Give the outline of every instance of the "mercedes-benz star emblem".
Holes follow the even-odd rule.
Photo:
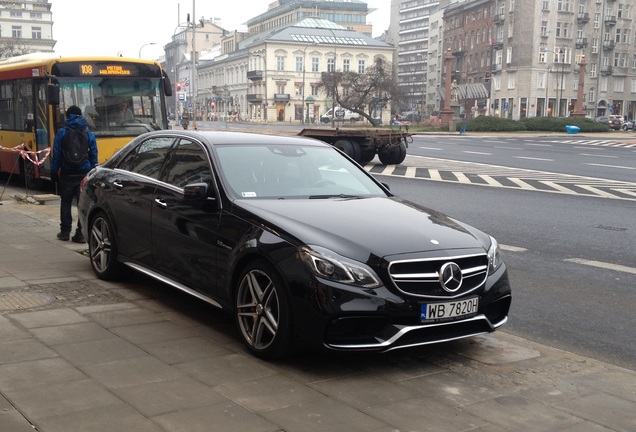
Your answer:
[[[452,293],[457,291],[461,286],[463,279],[461,268],[456,263],[452,262],[448,262],[443,265],[440,270],[439,275],[439,281],[443,288],[447,291]]]

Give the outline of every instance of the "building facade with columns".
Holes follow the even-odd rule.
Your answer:
[[[392,57],[393,46],[361,33],[346,29],[328,20],[308,18],[291,25],[277,29],[269,33],[261,33],[238,42],[237,50],[219,56],[198,66],[198,102],[206,105],[208,111],[212,110],[212,116],[262,122],[316,122],[322,114],[333,106],[333,101],[324,89],[318,87],[323,73],[335,71],[364,73],[378,56],[390,62]],[[388,122],[390,117],[390,106],[382,110],[383,121]]]

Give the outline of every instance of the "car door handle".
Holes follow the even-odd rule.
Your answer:
[[[122,183],[118,181],[115,181],[112,183],[114,188],[119,190],[123,189],[123,185]]]
[[[161,199],[159,198],[155,198],[155,201],[156,205],[162,208],[167,208],[167,203]]]

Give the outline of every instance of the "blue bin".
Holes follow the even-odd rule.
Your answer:
[[[580,131],[580,127],[571,125],[566,125],[566,130],[567,134],[576,134]]]

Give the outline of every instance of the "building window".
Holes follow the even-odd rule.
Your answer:
[[[319,70],[319,58],[317,57],[312,57],[312,64],[311,68],[312,72],[318,72]]]
[[[284,71],[285,69],[285,57],[283,56],[276,56],[276,70],[279,71]]]
[[[42,31],[41,27],[32,27],[32,39],[42,39]]]
[[[22,38],[22,30],[21,26],[12,26],[12,37],[15,38]]]
[[[34,19],[42,19],[43,17],[42,13],[40,12],[31,12],[30,15],[31,18]]]
[[[20,11],[10,11],[10,17],[22,17],[22,12]]]
[[[515,89],[516,85],[516,74],[514,73],[509,73],[508,76],[508,89]]]
[[[302,72],[303,70],[303,58],[302,56],[298,56],[297,55],[295,64],[296,72]]]
[[[328,58],[327,61],[327,72],[335,72],[335,59],[333,58]]]
[[[343,59],[343,72],[349,72],[350,70],[350,59]]]
[[[363,74],[365,73],[365,69],[366,65],[365,60],[362,59],[358,61],[358,72],[359,74]]]

